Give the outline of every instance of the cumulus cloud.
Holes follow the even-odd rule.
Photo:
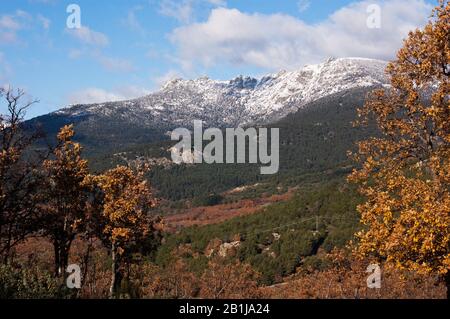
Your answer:
[[[236,9],[218,8],[212,10],[206,22],[194,23],[177,28],[170,34],[170,39],[178,49],[176,57],[184,67],[194,66],[210,67],[223,62],[233,65],[250,65],[272,70],[283,68],[290,69],[300,67],[307,63],[317,63],[329,56],[343,57],[354,56],[383,59],[387,60],[393,58],[403,39],[409,31],[425,24],[433,7],[422,0],[392,0],[388,1],[362,1],[353,3],[336,11],[321,23],[309,24],[295,17],[284,14],[247,14]],[[371,29],[367,27],[368,6],[375,3],[381,7],[381,29]]]
[[[67,29],[66,28],[66,32],[81,42],[85,44],[93,46],[102,47],[106,46],[109,44],[109,40],[107,36],[104,34],[100,32],[95,31],[86,26],[82,26],[81,28]]]
[[[93,88],[88,88],[75,92],[69,96],[68,100],[70,104],[85,104],[98,103],[118,101],[126,100],[143,96],[149,94],[151,91],[145,88],[140,87],[136,86],[123,86],[110,91],[99,88],[91,87]]]

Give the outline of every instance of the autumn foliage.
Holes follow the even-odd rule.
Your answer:
[[[189,259],[198,258],[192,251],[189,246],[181,246],[172,252],[172,260],[166,267],[162,268],[155,265],[145,265],[140,268],[135,268],[135,280],[139,282],[140,290],[140,295],[145,298],[174,298],[178,299],[189,298],[224,299],[258,298],[263,296],[258,284],[259,274],[248,264],[243,263],[236,259],[217,256],[211,256],[206,266],[201,272],[197,272],[191,269],[189,265]]]
[[[443,1],[435,10],[433,17],[424,29],[411,32],[398,53],[396,60],[389,64],[387,72],[391,80],[391,87],[374,91],[360,112],[361,122],[376,121],[381,133],[380,137],[370,139],[359,143],[359,152],[353,155],[361,163],[361,167],[353,172],[349,179],[361,184],[360,190],[368,200],[357,208],[361,214],[361,222],[368,227],[358,234],[359,242],[357,252],[363,255],[375,256],[379,261],[385,260],[399,269],[413,270],[420,273],[438,275],[446,279],[448,290],[450,290],[450,183],[450,106],[449,102],[450,84],[450,3]]]
[[[85,230],[87,222],[90,195],[88,181],[88,172],[87,161],[81,158],[81,145],[72,141],[74,134],[73,125],[68,126],[64,126],[57,135],[58,143],[52,152],[53,158],[44,161],[42,174],[44,179],[43,188],[38,197],[41,202],[40,211],[43,234],[49,238],[53,244],[55,257],[55,272],[59,275],[64,274],[67,266],[70,248],[72,243],[76,236]]]
[[[400,270],[391,265],[385,264],[380,264],[382,289],[369,289],[367,283],[368,276],[367,267],[374,261],[367,257],[356,256],[346,249],[335,250],[323,257],[328,266],[324,269],[314,269],[306,266],[291,278],[280,284],[268,287],[261,288],[261,292],[265,297],[274,298],[299,299],[401,299],[442,298],[445,294],[445,287],[437,284],[436,278],[419,274],[413,271]]]
[[[253,206],[263,206],[287,198],[277,197],[246,201],[242,204],[223,204],[208,208],[195,208],[189,213],[168,217],[172,227],[166,227],[155,211],[158,204],[154,191],[146,178],[147,167],[119,166],[98,174],[90,172],[80,144],[74,141],[75,133],[73,124],[62,127],[57,135],[56,144],[39,149],[34,143],[41,134],[27,131],[23,126],[25,110],[35,102],[21,103],[24,92],[0,89],[0,97],[6,101],[8,114],[0,117],[0,298],[238,298],[441,298],[450,292],[450,57],[450,3],[442,0],[425,28],[411,32],[387,70],[392,85],[373,91],[359,112],[358,125],[376,122],[380,134],[359,143],[357,152],[353,156],[358,163],[348,180],[358,184],[365,201],[357,207],[361,217],[362,229],[347,249],[328,251],[323,246],[318,215],[302,221],[316,220],[315,230],[305,227],[299,231],[293,228],[281,233],[283,224],[271,229],[253,230],[255,236],[260,236],[267,244],[248,245],[250,234],[234,233],[209,241],[208,234],[198,230],[203,226],[235,217],[261,213]],[[258,258],[269,258],[270,266],[282,266],[274,278],[280,283],[265,287],[255,264]],[[71,263],[81,264],[83,286],[78,290],[68,291],[64,283],[67,266]],[[367,265],[376,263],[382,268],[383,290],[371,289],[367,284]],[[199,245],[188,232],[181,243],[173,233],[186,226],[194,226],[188,230],[197,233],[206,246]],[[170,240],[174,244],[159,256],[156,252],[161,244]],[[286,252],[284,261],[269,245],[273,245]],[[306,204],[302,209],[314,211],[319,201]],[[269,234],[274,228],[281,232]],[[246,260],[247,253],[254,257]],[[287,209],[280,206],[286,216]]]
[[[157,204],[151,191],[143,177],[142,172],[136,173],[131,169],[126,167],[117,167],[95,178],[95,179],[103,194],[103,205],[100,220],[102,226],[100,237],[110,248],[112,263],[112,278],[110,292],[112,298],[120,287],[121,280],[123,273],[124,262],[131,252],[144,248],[148,238],[155,235],[157,232],[155,225],[159,223],[159,219],[149,217],[149,211]]]
[[[112,261],[112,268],[110,272],[102,270],[110,279],[109,296],[114,297],[120,292],[122,279],[127,276],[126,269],[133,260],[135,254],[147,254],[158,246],[161,220],[151,214],[152,208],[157,204],[150,187],[143,177],[144,171],[125,167],[118,167],[98,176],[89,173],[87,161],[82,158],[82,146],[73,140],[75,133],[72,125],[63,126],[57,135],[56,145],[40,156],[34,154],[31,147],[38,135],[34,133],[30,134],[22,127],[25,111],[33,102],[21,104],[20,100],[24,95],[23,91],[2,90],[0,94],[5,96],[8,107],[9,116],[0,117],[0,135],[1,139],[0,169],[0,254],[5,265],[14,264],[16,248],[20,244],[29,242],[28,237],[43,237],[51,243],[52,249],[46,245],[46,251],[53,251],[53,270],[48,272],[54,274],[57,288],[65,278],[68,262],[75,257],[71,246],[76,240],[84,248],[78,255],[78,261],[85,269],[84,275],[89,281],[98,282],[99,278],[88,273],[95,249],[102,242]],[[24,276],[29,274],[6,267],[5,271],[10,271],[13,276]],[[35,253],[30,253],[27,262],[36,258]]]

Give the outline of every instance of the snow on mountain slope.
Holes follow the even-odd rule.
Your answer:
[[[207,126],[235,126],[253,123],[264,123],[279,119],[297,110],[306,104],[319,98],[335,93],[353,88],[386,85],[387,81],[384,72],[387,63],[383,61],[359,58],[342,58],[338,59],[329,59],[322,64],[306,66],[302,70],[285,71],[265,76],[258,80],[250,77],[238,77],[230,81],[217,81],[204,77],[194,80],[187,80],[177,79],[167,82],[159,91],[137,99],[126,101],[86,105],[78,105],[59,110],[55,114],[72,117],[90,115],[111,117],[145,125],[156,124],[172,127],[181,126],[190,126],[195,119],[205,121]]]

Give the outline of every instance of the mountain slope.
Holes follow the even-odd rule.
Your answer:
[[[344,58],[340,59],[330,59],[323,64],[307,66],[300,70],[287,72],[283,71],[257,79],[241,76],[229,81],[216,81],[205,77],[194,80],[185,80],[177,79],[168,82],[157,92],[134,100],[96,104],[71,106],[29,121],[30,124],[41,124],[48,135],[54,135],[61,125],[74,122],[79,139],[91,150],[99,151],[109,148],[120,149],[127,146],[151,142],[163,139],[165,132],[180,126],[191,127],[193,120],[203,120],[206,126],[225,127],[233,127],[255,123],[260,124],[273,122],[301,109],[309,103],[326,96],[353,89],[383,85],[387,83],[384,73],[386,62],[376,60],[357,58]]]
[[[210,193],[220,193],[236,187],[258,183],[268,183],[275,186],[280,183],[284,185],[297,185],[306,178],[320,180],[324,174],[331,175],[347,175],[350,164],[347,157],[347,151],[355,148],[355,143],[370,136],[376,136],[377,130],[373,125],[368,127],[353,127],[352,123],[356,118],[357,114],[356,109],[363,105],[367,93],[375,87],[368,88],[356,88],[326,96],[303,106],[299,111],[269,125],[280,129],[280,163],[279,172],[274,175],[261,175],[259,170],[260,164],[215,164],[175,165],[169,168],[163,167],[154,167],[149,177],[153,186],[159,190],[159,196],[173,200],[201,197]],[[163,152],[155,155],[161,148],[161,144],[145,144],[140,147],[127,150],[126,159],[132,160],[138,157],[152,157],[171,156]],[[104,156],[102,161],[96,161],[96,170],[101,170],[117,164],[116,159],[109,156]],[[164,149],[169,149],[168,142]]]

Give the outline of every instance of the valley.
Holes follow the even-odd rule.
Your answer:
[[[108,247],[115,238],[127,237],[129,229],[121,227],[113,228],[109,225],[124,219],[134,231],[144,231],[139,237],[133,238],[124,246],[134,253],[124,257],[128,266],[126,278],[116,289],[131,297],[170,298],[215,297],[208,282],[216,280],[221,283],[228,280],[236,285],[219,297],[270,297],[303,298],[316,291],[323,297],[350,296],[352,286],[364,290],[367,298],[374,296],[365,287],[359,287],[365,262],[351,255],[357,234],[365,230],[358,211],[365,199],[357,185],[348,182],[348,175],[361,167],[350,158],[349,153],[356,151],[359,142],[382,135],[374,118],[369,118],[365,126],[356,125],[360,109],[374,90],[391,87],[385,73],[386,61],[359,58],[331,58],[322,63],[291,71],[281,71],[258,79],[241,76],[229,81],[217,81],[204,77],[193,80],[174,79],[164,84],[161,89],[145,96],[130,100],[71,106],[23,122],[26,132],[41,131],[45,136],[32,143],[32,150],[45,153],[48,148],[54,153],[49,158],[59,157],[63,152],[57,149],[67,144],[65,151],[72,151],[86,177],[80,187],[87,183],[89,220],[81,234],[70,238],[68,242],[74,246],[70,261],[84,266],[89,286],[79,293],[83,296],[105,297],[109,291],[102,279],[115,273],[113,255]],[[255,161],[241,163],[227,160],[238,156],[236,147],[213,163],[195,160],[174,162],[170,153],[177,141],[169,139],[172,131],[182,127],[187,132],[194,131],[194,149],[198,149],[195,123],[202,123],[205,129],[214,128],[224,136],[232,128],[238,130],[253,128],[257,135],[244,142],[244,149],[261,138],[261,130],[276,130],[279,134],[276,174],[261,174],[260,164]],[[35,250],[49,258],[52,243],[34,232],[15,248],[12,258],[23,264],[38,264],[47,270],[51,265],[36,256]],[[111,200],[124,182],[135,183],[136,190],[153,199],[149,202],[136,198],[118,198],[115,206],[106,206],[112,215],[95,215],[97,201]],[[434,297],[442,295],[442,287],[430,288],[434,279],[412,276],[420,283],[410,289],[415,296],[421,290]],[[385,296],[410,296],[397,287],[406,273],[388,270],[392,288]],[[130,202],[148,205],[146,213],[136,216],[127,207]],[[330,291],[330,285],[325,296],[322,276],[333,280],[340,290]],[[229,140],[225,139],[221,146],[228,151]],[[352,284],[339,286],[343,277]],[[356,274],[345,276],[343,269]],[[139,217],[145,224],[138,224]],[[113,229],[110,238],[105,237]]]
[[[208,259],[205,254],[208,244],[218,240],[223,244],[240,242],[234,254],[242,261],[249,262],[262,276],[261,283],[273,284],[296,272],[298,267],[312,262],[320,264],[321,256],[330,252],[335,247],[344,247],[359,227],[356,205],[360,200],[354,188],[349,186],[345,180],[353,165],[347,157],[347,151],[354,149],[356,141],[378,134],[374,126],[354,127],[352,123],[357,117],[357,108],[363,105],[367,94],[374,89],[387,83],[383,74],[384,62],[364,59],[330,59],[324,63],[291,72],[282,72],[256,80],[246,77],[240,77],[227,83],[203,78],[196,80],[177,80],[169,82],[159,91],[149,96],[132,101],[73,106],[30,121],[29,125],[40,125],[50,135],[56,124],[74,122],[77,133],[74,138],[83,145],[93,171],[101,172],[116,166],[147,163],[151,167],[146,177],[160,199],[160,205],[154,213],[164,217],[165,228],[168,234],[155,256],[157,263],[164,267],[170,258],[170,253],[180,245],[188,245],[197,258],[188,260],[194,270],[204,269]],[[258,163],[212,163],[170,164],[170,149],[176,142],[170,140],[167,132],[179,125],[192,126],[192,119],[202,119],[206,128],[216,125],[223,130],[230,126],[279,128],[279,173],[272,175],[261,175]],[[275,243],[272,233],[279,235]],[[102,141],[100,147],[96,144],[96,140]]]
[[[186,259],[191,268],[200,271],[207,265],[207,245],[216,241],[219,245],[238,244],[231,255],[251,264],[262,275],[261,283],[273,284],[294,273],[300,268],[312,264],[319,268],[321,258],[335,247],[344,247],[359,227],[356,205],[360,200],[358,193],[346,183],[345,177],[351,170],[352,164],[347,157],[347,151],[353,149],[357,141],[376,134],[375,127],[356,128],[351,123],[357,118],[356,109],[362,105],[368,92],[383,84],[381,75],[384,64],[371,60],[343,59],[328,61],[321,65],[308,67],[298,72],[284,73],[263,78],[259,81],[248,78],[239,78],[227,84],[202,78],[194,81],[177,80],[168,83],[154,96],[127,102],[92,106],[75,106],[48,116],[64,116],[64,121],[74,120],[79,130],[75,137],[83,144],[85,133],[90,139],[112,139],[119,135],[127,146],[110,142],[111,150],[91,146],[90,141],[86,145],[86,154],[93,170],[100,172],[120,164],[147,163],[152,166],[146,177],[162,202],[155,214],[163,215],[166,230],[169,234],[155,256],[157,263],[164,268],[176,246],[187,245],[199,257]],[[165,130],[178,125],[187,125],[200,112],[207,128],[218,124],[223,129],[231,124],[248,126],[254,120],[268,128],[280,128],[280,171],[274,175],[261,175],[257,163],[237,164],[218,163],[164,164],[167,158],[170,163],[170,149],[176,142],[170,141]],[[128,136],[122,134],[125,126],[139,127],[133,118],[139,115],[143,130],[153,130],[155,125],[142,121],[142,112],[148,112],[157,123],[156,127],[162,137],[150,142],[140,140],[144,137],[140,132],[126,129]],[[104,130],[105,125],[98,125],[97,121],[112,117],[112,123],[117,123],[117,133],[110,124],[105,131],[92,134],[92,128]],[[271,108],[261,118],[261,108],[255,113],[249,113],[255,103]],[[234,104],[221,105],[223,97],[217,98],[219,93],[234,99]],[[173,108],[183,103],[192,110],[186,112]],[[152,116],[162,116],[164,109],[165,120]],[[313,85],[315,90],[305,89],[309,85]],[[279,236],[275,242],[272,234]],[[176,121],[169,120],[176,115]],[[212,102],[220,103],[213,107]]]

